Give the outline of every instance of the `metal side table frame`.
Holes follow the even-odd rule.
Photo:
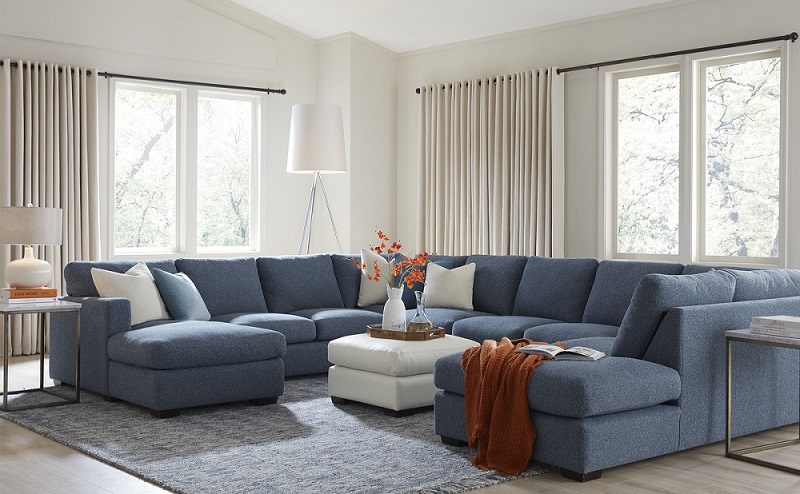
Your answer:
[[[725,451],[726,457],[732,458],[800,475],[800,469],[777,463],[747,456],[749,454],[793,445],[800,444],[800,427],[798,431],[798,438],[774,442],[758,446],[736,449],[732,449],[732,439],[731,435],[732,429],[731,419],[732,413],[731,385],[732,371],[732,345],[734,341],[800,350],[800,339],[783,337],[752,333],[749,329],[726,331],[726,343],[727,347],[726,356],[727,363],[726,382],[726,442]],[[800,409],[800,402],[797,407]]]
[[[0,411],[10,411],[53,406],[80,402],[80,314],[81,304],[67,301],[56,301],[49,303],[18,304],[6,304],[0,305],[0,312],[3,316],[3,360],[4,364],[3,385],[3,399]],[[75,397],[71,398],[44,388],[44,362],[45,356],[44,347],[40,355],[40,377],[39,388],[17,390],[13,391],[8,391],[10,326],[11,316],[19,314],[38,314],[40,341],[44,342],[46,321],[49,325],[49,314],[55,312],[76,312],[75,390]],[[36,404],[13,407],[8,405],[8,395],[41,391],[56,397],[61,400]]]

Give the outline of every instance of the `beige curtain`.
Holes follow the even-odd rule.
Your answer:
[[[420,207],[418,221],[418,247],[439,254],[461,255],[474,253],[564,256],[564,77],[551,68],[420,88]]]
[[[99,259],[99,212],[97,82],[96,71],[53,64],[5,60],[0,67],[0,206],[23,206],[60,207],[64,211],[62,246],[39,246],[36,255],[52,264],[54,273],[53,285],[64,295],[63,266],[74,259]],[[46,348],[46,342],[39,341],[34,317],[17,318],[12,325],[11,346],[13,355],[38,353]],[[22,256],[22,246],[0,246],[0,286],[7,286],[2,270],[9,261]]]

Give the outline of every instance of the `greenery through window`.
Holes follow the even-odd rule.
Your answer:
[[[170,253],[191,254],[197,252],[255,250],[253,227],[256,223],[257,167],[259,152],[259,136],[258,127],[260,106],[258,97],[230,92],[214,92],[164,86],[116,83],[114,94],[114,196],[113,229],[114,254]]]
[[[781,56],[772,52],[696,61],[685,59],[679,64],[611,72],[611,113],[606,122],[610,125],[611,193],[611,256],[625,258],[680,259],[685,262],[695,261],[776,264],[779,256],[781,104]]]

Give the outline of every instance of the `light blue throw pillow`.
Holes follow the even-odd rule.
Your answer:
[[[210,320],[210,314],[197,288],[188,276],[183,273],[172,274],[154,267],[151,271],[162,298],[171,316],[176,320]]]

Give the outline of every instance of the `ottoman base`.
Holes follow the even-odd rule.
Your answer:
[[[332,398],[340,398],[373,405],[395,411],[408,411],[422,407],[428,407],[433,405],[433,399],[436,389],[433,383],[433,374],[429,373],[406,376],[392,376],[350,368],[339,365],[335,365],[329,368],[328,377],[328,384],[329,394]]]

